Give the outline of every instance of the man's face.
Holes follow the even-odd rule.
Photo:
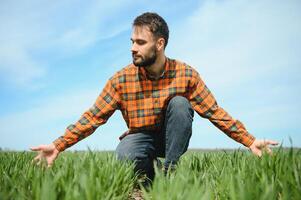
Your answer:
[[[150,32],[148,27],[144,26],[134,26],[132,35],[131,39],[132,43],[132,49],[131,47],[133,62],[136,66],[141,67],[143,66],[146,67],[151,65],[156,61],[157,57],[156,41],[151,32]]]

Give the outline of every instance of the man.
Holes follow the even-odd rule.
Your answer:
[[[196,70],[184,63],[165,57],[165,48],[168,42],[169,30],[165,20],[155,13],[145,13],[134,19],[133,30],[131,38],[133,63],[119,71],[112,77],[108,81],[102,92],[98,97],[94,105],[82,115],[78,122],[67,127],[65,135],[60,137],[51,144],[32,147],[32,151],[40,151],[35,160],[39,161],[43,158],[47,159],[48,167],[52,165],[60,152],[93,133],[98,127],[106,122],[117,108],[121,111],[129,129],[120,138],[121,140],[116,150],[118,158],[122,160],[127,159],[135,161],[135,171],[144,172],[150,179],[154,177],[153,161],[158,157],[165,157],[164,169],[175,168],[179,159],[187,150],[192,131],[192,123],[195,110],[201,116],[208,119],[217,127],[233,139],[249,148],[255,155],[262,156],[262,149],[271,152],[269,145],[276,145],[277,142],[270,140],[258,140],[247,131],[241,122],[232,118],[226,111],[219,107],[211,92],[206,86]]]

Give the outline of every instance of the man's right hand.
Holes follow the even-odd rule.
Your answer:
[[[38,154],[34,159],[33,161],[37,162],[37,164],[40,164],[43,159],[46,159],[48,168],[49,167],[51,167],[54,161],[57,157],[60,152],[58,151],[53,143],[52,143],[48,145],[41,145],[34,147],[29,148],[33,151],[37,151],[38,153]]]

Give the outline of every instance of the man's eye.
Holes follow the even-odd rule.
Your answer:
[[[138,44],[141,45],[145,44],[145,41],[137,41]]]

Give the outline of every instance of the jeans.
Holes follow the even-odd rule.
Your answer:
[[[139,172],[145,174],[152,180],[154,177],[154,160],[158,157],[165,157],[164,168],[166,169],[175,167],[181,155],[183,155],[187,150],[192,132],[192,124],[194,112],[189,102],[185,97],[179,96],[175,96],[170,100],[165,115],[164,126],[161,133],[154,133],[147,131],[131,134],[128,135],[121,140],[116,150],[117,158],[121,160],[129,160],[135,162],[135,172]]]

